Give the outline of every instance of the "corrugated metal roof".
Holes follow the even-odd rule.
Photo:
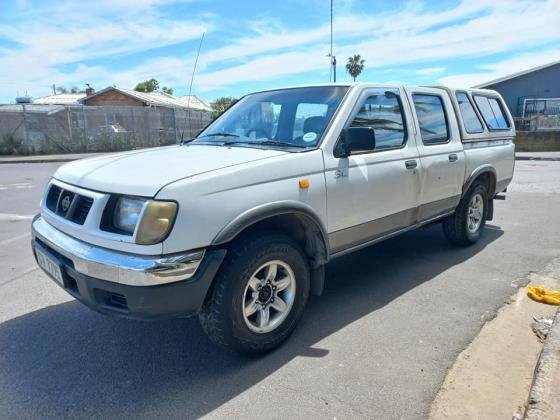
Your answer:
[[[117,91],[123,94],[138,100],[149,106],[158,106],[174,108],[187,108],[187,103],[188,102],[174,96],[161,92],[139,92],[134,90],[117,87],[110,87],[100,90],[94,94],[79,100],[79,103],[84,103],[84,101],[111,90]],[[195,106],[190,102],[188,105],[190,109],[203,109],[198,106],[200,105]],[[197,100],[201,103],[203,101]]]
[[[552,66],[560,64],[560,60],[553,62],[543,65],[535,67],[522,71],[498,78],[472,87],[476,88],[484,88],[512,79],[531,73],[537,71],[545,69]]]
[[[65,109],[65,107],[58,105],[53,105],[31,104],[10,104],[8,105],[0,105],[0,112],[23,112],[24,106],[27,113],[51,113],[58,112]]]
[[[86,93],[63,93],[59,94],[35,98],[33,101],[34,104],[50,104],[63,105],[78,104],[79,100],[86,97]]]
[[[212,110],[211,106],[196,96],[194,95],[187,95],[177,98],[180,100],[186,103],[191,108],[207,111],[211,112]]]

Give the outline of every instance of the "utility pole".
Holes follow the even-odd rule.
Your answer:
[[[333,0],[331,0],[330,3],[330,52],[328,56],[331,60],[331,73],[333,77],[333,82],[336,83],[336,57],[333,53]]]

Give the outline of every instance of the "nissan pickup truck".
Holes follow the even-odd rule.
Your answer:
[[[265,91],[247,95],[210,124],[197,137],[177,145],[119,153],[71,162],[58,169],[44,190],[40,213],[32,220],[32,248],[38,264],[55,283],[85,305],[104,314],[143,319],[156,319],[197,315],[210,339],[230,350],[248,354],[262,354],[280,345],[297,326],[310,295],[322,294],[325,266],[330,260],[426,224],[441,223],[445,236],[455,246],[468,246],[480,239],[487,220],[492,220],[494,199],[500,198],[514,175],[514,124],[501,96],[495,91],[438,87],[408,87],[362,83],[309,86]]]

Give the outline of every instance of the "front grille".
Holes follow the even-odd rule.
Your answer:
[[[46,201],[46,207],[53,212],[62,217],[80,225],[83,225],[93,204],[93,198],[77,194],[68,190],[66,190],[54,184],[52,184],[47,194]]]
[[[77,203],[71,218],[72,221],[76,223],[81,225],[84,223],[93,203],[93,199],[89,197],[81,196],[77,196]]]

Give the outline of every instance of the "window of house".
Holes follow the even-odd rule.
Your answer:
[[[422,141],[425,145],[430,145],[446,143],[450,139],[448,125],[442,98],[438,95],[418,94],[413,94],[413,100],[419,124]]]
[[[113,124],[117,123],[117,118],[116,113],[112,112],[107,112],[106,115],[106,124],[110,125]]]
[[[510,126],[509,122],[501,105],[498,101],[498,99],[479,95],[475,95],[474,98],[477,105],[487,125],[490,130],[500,130],[509,129]]]
[[[369,95],[365,100],[350,125],[350,127],[370,127],[374,130],[376,143],[375,150],[390,149],[400,147],[406,142],[406,135],[403,112],[399,97],[394,91],[379,91],[379,93]]]
[[[456,96],[459,106],[460,112],[462,119],[466,132],[471,134],[476,133],[480,133],[484,131],[482,123],[476,113],[472,104],[469,99],[467,94],[463,92],[457,92]]]

